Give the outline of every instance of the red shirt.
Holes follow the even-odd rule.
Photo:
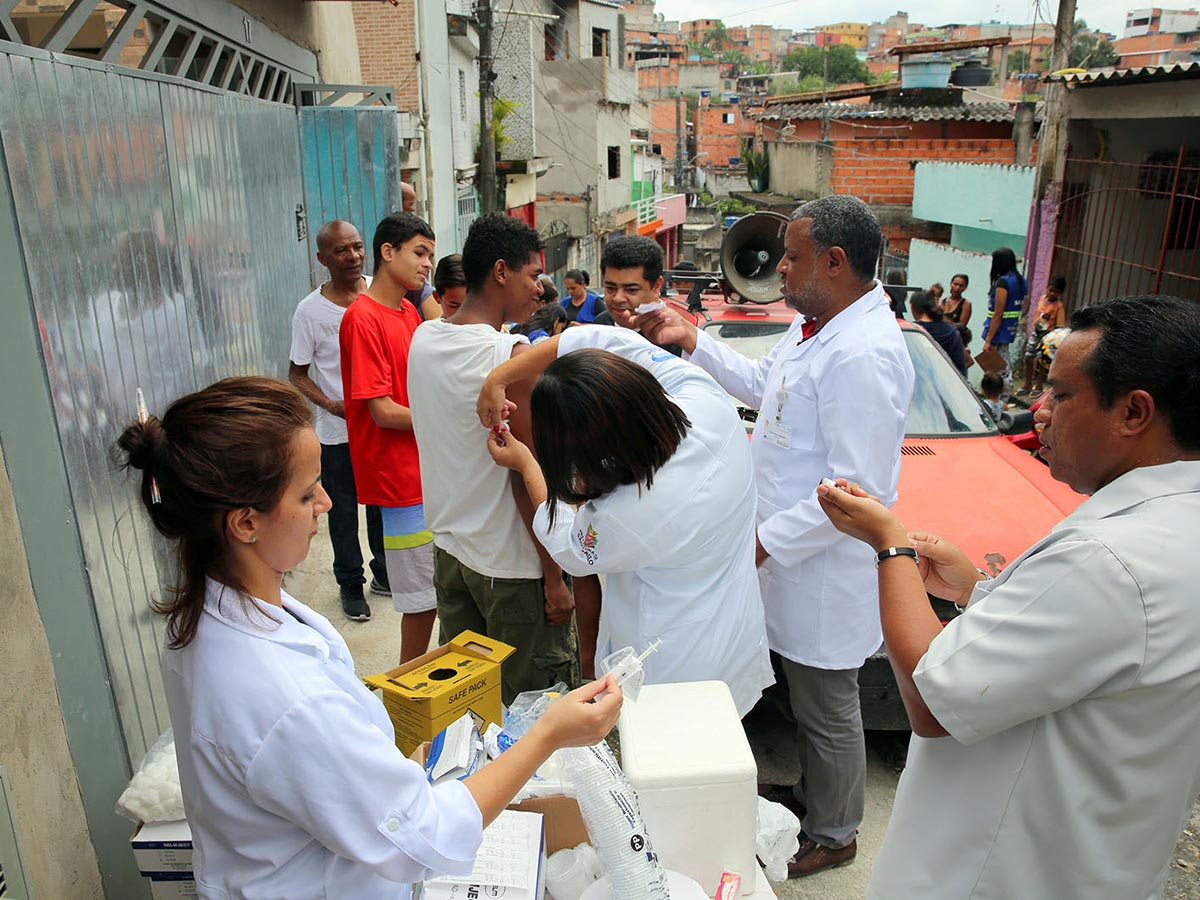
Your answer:
[[[360,294],[343,315],[339,334],[345,409],[351,458],[359,503],[389,507],[408,506],[422,502],[417,445],[413,431],[383,428],[374,422],[366,400],[387,396],[403,407],[409,407],[407,383],[408,354],[414,332],[421,323],[420,313],[407,299],[399,310],[390,309],[365,294]]]

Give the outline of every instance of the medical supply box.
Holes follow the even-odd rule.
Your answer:
[[[501,687],[501,662],[515,651],[514,647],[470,631],[464,631],[447,644],[387,672],[363,679],[369,687],[379,689],[395,731],[397,746],[408,756],[422,743],[430,740],[469,710],[482,718],[485,728],[488,723],[502,724]]]
[[[643,686],[636,702],[625,701],[619,720],[622,768],[636,792],[647,830],[663,866],[682,873],[714,891],[725,870],[742,874],[741,895],[754,895],[756,888],[757,767],[729,689],[722,681]]]

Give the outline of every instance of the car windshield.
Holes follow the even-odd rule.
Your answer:
[[[994,423],[972,390],[963,382],[948,359],[932,339],[922,331],[905,330],[904,334],[915,372],[914,392],[906,424],[906,437],[941,437],[992,434],[997,433]],[[742,354],[754,360],[765,356],[789,327],[789,323],[776,321],[764,322],[712,322],[705,326],[706,333],[728,344]]]

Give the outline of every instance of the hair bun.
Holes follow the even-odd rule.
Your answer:
[[[161,421],[156,417],[150,416],[143,422],[136,422],[127,427],[118,440],[117,445],[125,455],[125,459],[121,460],[122,464],[144,471],[151,469],[165,441],[165,434]]]

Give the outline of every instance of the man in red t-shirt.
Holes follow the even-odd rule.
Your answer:
[[[405,293],[423,288],[434,263],[435,235],[426,222],[411,213],[401,212],[386,216],[378,225],[373,239],[374,281],[349,307],[341,321],[340,338],[345,410],[351,456],[359,502],[381,507],[386,565],[395,608],[401,613],[401,664],[427,651],[436,614],[436,601],[433,585],[433,537],[425,527],[417,446],[412,429],[407,386],[408,353],[414,331],[423,319]]]

